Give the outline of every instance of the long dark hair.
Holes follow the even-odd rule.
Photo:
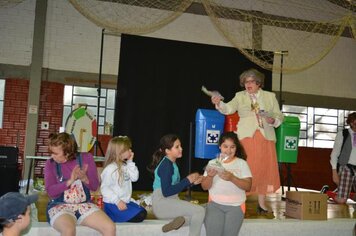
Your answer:
[[[167,149],[171,149],[173,146],[175,141],[180,139],[179,138],[177,135],[173,134],[166,134],[168,135],[164,135],[160,140],[159,146],[157,150],[153,153],[152,158],[152,162],[147,166],[147,170],[153,174],[155,169],[162,159],[166,154],[165,150]]]
[[[246,160],[247,158],[246,152],[245,151],[243,147],[239,141],[236,133],[232,132],[226,132],[221,135],[218,143],[220,147],[225,140],[229,139],[233,141],[233,142],[236,146],[236,151],[235,156],[242,159]]]

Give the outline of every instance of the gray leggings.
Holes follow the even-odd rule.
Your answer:
[[[241,206],[232,206],[222,205],[214,202],[210,202],[207,204],[205,220],[204,222],[207,236],[237,236],[240,230],[244,217],[244,215],[242,211]]]
[[[179,199],[178,195],[168,196],[170,197],[164,197],[162,194],[161,189],[157,189],[153,191],[152,200],[152,206],[153,212],[158,219],[172,219],[176,217],[181,216],[185,217],[186,222],[185,225],[190,225],[189,230],[189,236],[201,236],[201,228],[204,220],[205,212],[205,208],[196,204],[191,203],[187,201],[181,200]]]

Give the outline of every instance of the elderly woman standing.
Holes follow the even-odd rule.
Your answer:
[[[231,114],[237,111],[240,117],[238,124],[237,134],[248,156],[247,161],[252,173],[253,179],[252,185],[250,193],[258,193],[258,199],[257,214],[264,214],[269,211],[265,202],[266,193],[272,193],[279,189],[280,185],[280,180],[277,161],[275,145],[276,139],[274,128],[278,127],[283,120],[283,115],[280,110],[274,93],[265,91],[262,89],[264,85],[264,75],[255,69],[250,69],[240,74],[240,83],[241,87],[245,87],[244,91],[237,92],[232,100],[227,103],[222,102],[222,97],[217,94],[213,95],[211,99],[217,110],[226,115]]]

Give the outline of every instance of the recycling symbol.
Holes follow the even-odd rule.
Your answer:
[[[206,143],[207,144],[214,144],[214,145],[218,144],[218,142],[220,135],[220,131],[218,130],[207,130]]]
[[[297,150],[298,142],[298,138],[294,136],[286,136],[285,139],[284,146],[284,150]]]

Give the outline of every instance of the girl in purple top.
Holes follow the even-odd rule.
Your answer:
[[[93,157],[90,153],[77,153],[77,145],[74,139],[68,133],[62,133],[58,134],[51,134],[49,138],[49,151],[51,154],[51,159],[47,160],[45,166],[45,185],[47,193],[51,200],[48,204],[47,211],[47,218],[50,224],[62,235],[76,235],[76,224],[87,226],[98,231],[103,235],[115,235],[116,226],[109,217],[94,204],[90,202],[90,191],[95,191],[99,186],[99,181],[95,163]]]

